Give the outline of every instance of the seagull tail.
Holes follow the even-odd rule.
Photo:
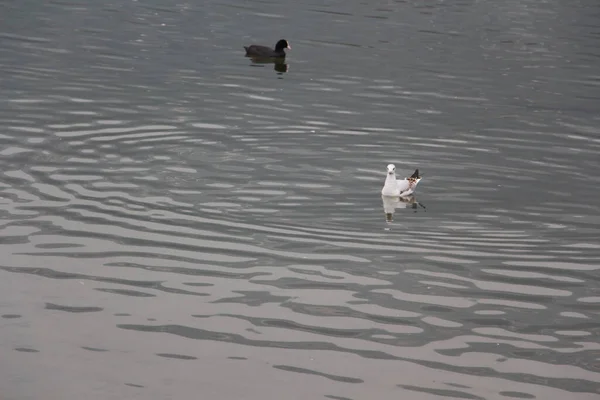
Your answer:
[[[419,179],[421,178],[419,174],[419,170],[417,168],[410,178]]]

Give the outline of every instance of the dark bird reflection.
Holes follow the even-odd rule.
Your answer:
[[[290,66],[285,62],[285,58],[255,57],[250,57],[252,62],[252,66],[260,66],[268,64],[274,64],[274,70],[280,74],[288,72]]]
[[[386,222],[393,222],[393,215],[396,209],[403,208],[410,208],[417,212],[419,207],[426,209],[426,208],[423,204],[419,203],[414,195],[412,195],[405,197],[398,197],[382,196],[383,204],[384,211],[386,215]]]

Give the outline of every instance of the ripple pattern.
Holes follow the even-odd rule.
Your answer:
[[[598,81],[597,4],[584,0],[566,4],[554,1],[447,3],[390,2],[334,4],[210,1],[202,4],[120,1],[105,3],[56,1],[35,5],[4,4],[7,23],[0,28],[1,79],[0,120],[0,326],[4,332],[0,350],[1,385],[9,398],[145,398],[190,397],[200,390],[216,398],[441,399],[595,399],[600,393],[599,302],[600,238]],[[293,47],[284,69],[252,64],[240,54],[241,44],[267,37],[277,30],[288,32]],[[400,202],[382,199],[379,193],[389,161],[406,173],[419,167],[424,177],[415,196]]]

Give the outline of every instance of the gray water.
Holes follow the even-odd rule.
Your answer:
[[[3,400],[24,399],[523,399],[598,399],[600,388],[600,203],[600,6],[596,0],[498,1],[212,1],[177,3],[158,0],[67,1],[5,1],[0,6],[0,396]],[[402,177],[419,168],[423,178],[413,199],[383,202],[380,193],[387,163],[395,163]],[[244,57],[243,44],[273,44],[282,37],[292,44],[285,65],[256,64]]]

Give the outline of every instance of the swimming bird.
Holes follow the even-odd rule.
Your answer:
[[[421,179],[419,172],[418,168],[410,177],[398,180],[397,181],[395,171],[396,169],[394,164],[389,164],[387,167],[387,174],[385,182],[381,192],[383,196],[394,196],[405,197],[411,195],[415,191],[417,186]]]
[[[260,45],[256,45],[244,46],[246,52],[246,56],[251,57],[274,58],[282,58],[286,56],[284,49],[292,49],[286,39],[280,39],[276,44],[275,49],[265,46]]]

